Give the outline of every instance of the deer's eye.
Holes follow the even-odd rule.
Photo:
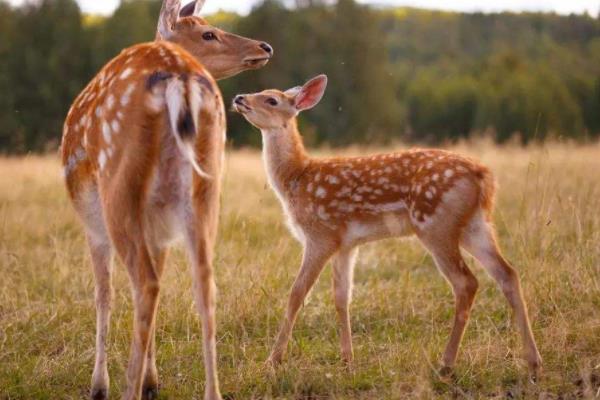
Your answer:
[[[268,98],[265,102],[270,105],[272,106],[276,106],[278,105],[278,101],[274,98]]]
[[[213,32],[206,32],[202,34],[202,36],[203,40],[208,41],[216,40],[217,37],[216,36]]]

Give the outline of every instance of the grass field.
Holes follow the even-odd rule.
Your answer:
[[[267,185],[258,152],[233,152],[228,155],[220,239],[215,262],[218,297],[218,337],[219,369],[222,391],[228,399],[348,399],[513,398],[559,399],[600,397],[600,146],[549,145],[543,148],[497,147],[479,142],[456,150],[476,156],[491,167],[501,183],[495,217],[502,248],[520,274],[538,344],[546,367],[539,385],[528,384],[526,368],[520,357],[521,346],[504,298],[490,278],[468,258],[481,284],[457,364],[455,384],[441,382],[435,372],[450,330],[453,313],[452,292],[418,242],[393,240],[363,246],[357,265],[354,298],[351,310],[356,361],[350,371],[340,362],[335,313],[330,291],[331,272],[327,268],[301,313],[284,365],[272,372],[263,365],[273,341],[300,258],[300,247],[286,231],[278,203]],[[82,230],[66,197],[57,160],[51,156],[0,160],[0,399],[79,399],[87,396],[93,366],[95,325],[92,273]],[[203,390],[200,329],[191,294],[191,281],[182,249],[176,248],[170,255],[162,287],[157,326],[158,360],[163,399],[201,399]],[[115,294],[109,343],[109,370],[111,378],[111,398],[119,398],[123,385],[132,321],[129,285],[123,266],[116,264],[114,278]]]

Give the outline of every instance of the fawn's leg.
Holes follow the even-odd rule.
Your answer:
[[[352,294],[353,276],[353,271],[358,250],[356,248],[347,250],[345,249],[339,252],[333,263],[333,284],[334,300],[340,327],[340,334],[341,352],[343,361],[350,363],[353,361],[352,339],[349,309]]]
[[[156,365],[156,345],[155,343],[156,327],[155,323],[150,334],[150,342],[148,350],[148,356],[144,381],[142,389],[142,400],[152,400],[158,398],[159,383],[158,372]],[[163,249],[152,251],[152,257],[155,264],[159,281],[161,279],[167,254],[167,250]]]
[[[317,243],[308,241],[305,247],[302,264],[298,275],[294,283],[290,294],[286,313],[274,346],[268,361],[271,365],[280,363],[287,346],[299,309],[303,303],[305,298],[323,269],[328,260],[335,251],[335,246],[324,240]]]
[[[473,219],[463,234],[462,246],[470,253],[483,265],[486,270],[497,282],[508,301],[514,313],[517,326],[523,341],[526,361],[534,377],[541,371],[542,360],[537,348],[532,332],[529,320],[526,304],[524,300],[518,275],[509,263],[503,257],[500,252],[495,239],[495,233],[492,227],[483,216],[478,214]]]
[[[95,283],[96,323],[96,350],[95,363],[92,381],[91,398],[94,400],[103,400],[108,398],[109,378],[107,367],[107,354],[106,347],[109,328],[112,290],[111,281],[111,273],[112,251],[110,242],[107,236],[101,237],[88,232],[87,239],[90,250],[94,273]]]
[[[457,235],[448,235],[443,237],[425,239],[424,243],[433,256],[438,268],[451,285],[455,296],[455,315],[454,322],[450,337],[444,352],[442,360],[444,373],[448,373],[453,368],[464,332],[465,328],[467,324],[474,299],[478,286],[478,281],[466,265],[461,255],[457,241]]]

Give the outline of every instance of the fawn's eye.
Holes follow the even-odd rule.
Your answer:
[[[278,101],[274,98],[268,98],[265,102],[270,105],[272,106],[276,106],[278,105]]]
[[[216,36],[213,32],[206,32],[202,34],[202,36],[203,40],[208,41],[216,40],[217,37]]]

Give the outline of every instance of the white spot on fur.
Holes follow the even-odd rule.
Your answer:
[[[107,97],[106,102],[106,108],[108,109],[112,109],[113,105],[114,105],[115,99],[113,94],[111,94]]]
[[[454,175],[454,171],[450,169],[447,169],[444,173],[444,175],[448,178],[452,177]]]
[[[315,193],[317,197],[322,198],[324,198],[326,196],[327,192],[323,187],[318,187]]]
[[[317,212],[318,217],[323,220],[327,220],[330,218],[329,214],[325,211],[325,207],[323,205],[319,205]]]
[[[128,105],[131,99],[132,94],[135,89],[135,83],[130,83],[125,91],[122,96],[120,102],[122,106],[124,106]]]
[[[102,124],[102,133],[104,140],[107,144],[110,144],[111,142],[111,132],[109,124],[105,121],[103,121]]]
[[[344,186],[340,191],[336,193],[336,197],[338,197],[339,198],[348,196],[351,192],[351,189],[352,188]]]
[[[113,120],[111,124],[111,127],[113,131],[113,134],[117,134],[118,133],[120,129],[120,125],[118,121],[117,120]]]
[[[104,150],[101,150],[99,154],[98,161],[99,166],[101,171],[103,170],[106,164],[107,158],[106,154]]]
[[[120,74],[119,79],[123,80],[129,77],[133,72],[133,68],[129,68],[131,67],[127,68]]]
[[[339,184],[340,181],[338,177],[332,175],[328,175],[327,177],[327,181],[332,184]]]

